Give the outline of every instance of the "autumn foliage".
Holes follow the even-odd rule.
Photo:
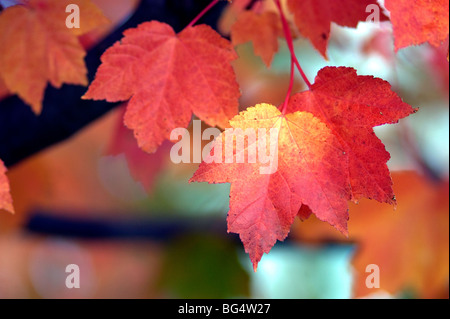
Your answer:
[[[12,204],[12,199],[10,194],[10,190],[9,183],[5,174],[6,173],[6,169],[3,163],[0,159],[0,210],[5,210],[10,212],[14,212],[14,210]]]
[[[84,60],[86,53],[77,37],[108,21],[97,7],[88,0],[78,1],[81,10],[86,11],[81,23],[82,28],[67,29],[65,23],[67,15],[65,8],[73,2],[69,0],[30,0],[25,6],[19,5],[10,7],[1,14],[0,23],[0,74],[8,90],[22,98],[26,103],[30,105],[35,113],[40,114],[45,89],[49,81],[54,87],[61,87],[63,83],[87,85],[87,71]]]
[[[228,217],[229,231],[239,233],[255,268],[264,252],[268,253],[277,240],[283,240],[287,235],[295,217],[299,212],[302,205],[306,206],[321,220],[329,223],[347,236],[348,200],[357,201],[365,197],[394,204],[395,200],[389,172],[386,163],[390,156],[372,130],[373,126],[396,122],[415,111],[391,91],[389,83],[370,77],[358,77],[354,70],[346,68],[326,68],[320,71],[310,90],[293,96],[287,109],[288,114],[284,115],[273,106],[261,105],[243,112],[230,121],[232,127],[244,130],[250,127],[271,129],[276,127],[279,131],[277,141],[279,168],[276,173],[266,176],[257,173],[260,165],[241,164],[217,163],[201,164],[192,181],[231,182],[230,201],[230,211]],[[248,178],[242,180],[242,174]]]
[[[125,31],[122,38],[104,52],[94,80],[89,84],[84,59],[86,52],[78,37],[108,22],[101,10],[89,0],[76,1],[82,12],[81,30],[65,28],[67,0],[30,0],[22,4],[9,7],[0,13],[0,89],[19,96],[37,115],[41,112],[45,89],[49,83],[56,88],[69,84],[88,86],[82,99],[101,100],[126,103],[108,154],[125,153],[133,178],[145,181],[145,189],[150,190],[157,171],[162,167],[161,159],[168,151],[171,132],[177,128],[188,128],[194,116],[209,126],[220,128],[224,132],[217,137],[209,155],[200,165],[189,182],[231,183],[228,217],[228,231],[239,235],[255,271],[264,253],[268,253],[277,241],[284,241],[297,217],[303,221],[311,217],[327,223],[328,230],[323,231],[324,223],[311,220],[294,229],[294,236],[307,240],[317,240],[323,232],[337,241],[358,240],[368,249],[358,254],[354,262],[360,272],[369,259],[368,252],[381,250],[381,244],[374,239],[379,233],[384,238],[399,237],[398,249],[391,252],[392,259],[408,249],[400,245],[407,240],[419,241],[415,234],[428,238],[434,222],[425,213],[426,203],[431,202],[441,211],[443,206],[430,190],[433,186],[421,186],[414,176],[407,175],[404,179],[392,180],[387,164],[390,154],[374,131],[374,127],[392,124],[417,112],[419,107],[406,104],[388,82],[374,76],[360,75],[351,67],[324,67],[317,74],[314,81],[309,82],[301,66],[302,58],[294,53],[295,37],[306,38],[324,59],[328,59],[328,47],[332,24],[355,29],[372,11],[379,12],[379,21],[392,24],[395,49],[426,43],[438,48],[448,37],[448,0],[386,0],[384,9],[376,0],[294,0],[234,1],[231,6],[235,20],[230,27],[230,40],[207,25],[191,23],[178,33],[168,24],[157,21],[148,21]],[[255,54],[269,69],[281,44],[290,50],[291,77],[284,104],[272,105],[261,101],[257,105],[240,109],[240,90],[233,64],[238,57],[234,47],[251,42]],[[273,174],[261,174],[261,167],[267,166],[268,162],[238,162],[235,158],[243,152],[248,158],[255,149],[244,132],[247,128],[260,132],[256,138],[276,147],[277,159]],[[233,162],[226,161],[224,151],[220,162],[215,156],[225,141],[225,133],[228,128],[241,129],[236,137],[246,140],[245,149],[233,149]],[[402,198],[413,196],[413,190],[406,190],[409,182],[417,193],[427,192],[427,196],[414,218],[409,217],[403,209]],[[0,160],[0,209],[14,212],[5,166]],[[395,291],[408,282],[402,277],[394,278],[398,270],[384,255],[382,260],[389,272],[392,284],[385,284],[385,290]],[[296,70],[300,74],[307,90],[294,93],[293,86]],[[405,219],[411,219],[414,224],[402,237],[397,233]],[[425,284],[422,278],[412,283],[421,290]],[[358,296],[366,295],[365,287],[357,286]],[[145,163],[154,159],[158,164],[149,169]],[[398,205],[400,211],[395,215],[388,213]],[[349,208],[361,201],[361,205],[349,212]],[[436,218],[448,222],[448,218],[441,214]],[[428,268],[417,260],[416,268]],[[443,278],[448,263],[440,268]],[[378,204],[368,204],[367,199],[377,200]],[[380,216],[373,211],[382,210]],[[332,226],[340,232],[334,234]]]
[[[349,223],[349,238],[345,239],[337,232],[314,218],[294,226],[293,236],[302,241],[315,242],[335,240],[341,242],[358,242],[359,246],[352,262],[355,268],[357,278],[355,288],[355,296],[366,296],[373,292],[365,284],[366,267],[375,262],[384,271],[380,284],[381,289],[393,293],[408,288],[421,293],[418,297],[425,298],[433,298],[443,292],[442,282],[446,282],[448,275],[449,257],[448,231],[449,227],[448,202],[448,183],[435,183],[428,181],[422,176],[412,172],[395,172],[392,176],[394,183],[394,189],[399,203],[395,212],[389,205],[373,205],[371,201],[366,199],[361,201],[358,205],[351,204],[352,217]]]
[[[180,127],[186,127],[194,114],[211,126],[225,127],[229,118],[237,112],[240,93],[230,62],[237,58],[230,43],[209,27],[204,25],[189,27],[177,35],[169,25],[154,21],[142,24],[136,29],[126,31],[123,40],[106,51],[102,57],[102,63],[94,80],[84,98],[105,99],[112,102],[129,100],[124,119],[126,126],[133,130],[141,148],[148,152],[154,152],[163,141],[169,139],[171,130]]]
[[[448,38],[449,32],[449,2],[444,0],[429,1],[423,0],[415,0],[411,1],[405,0],[386,0],[386,7],[391,13],[391,19],[393,26],[395,41],[395,49],[398,50],[405,47],[413,45],[418,45],[427,42],[437,47]]]

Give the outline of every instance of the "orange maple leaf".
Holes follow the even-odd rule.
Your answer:
[[[58,89],[63,83],[83,85],[87,85],[87,71],[84,60],[86,54],[77,37],[108,21],[97,7],[88,0],[30,0],[24,5],[17,5],[6,8],[0,15],[0,75],[9,91],[16,94],[28,104],[37,115],[41,112],[44,93],[48,81]],[[80,9],[80,28],[67,29],[66,20],[69,14],[65,12],[68,4],[77,4]]]
[[[266,135],[258,136],[256,143],[247,141],[245,150],[234,150],[232,163],[225,161],[226,151],[222,153],[222,159],[219,163],[211,162],[218,151],[217,141],[221,141],[224,146],[227,134],[223,133],[217,138],[209,158],[205,159],[190,181],[217,183],[231,183],[230,198],[230,209],[228,215],[228,232],[239,233],[246,251],[249,255],[255,270],[263,254],[269,252],[277,240],[284,240],[289,233],[290,227],[303,204],[308,205],[321,220],[326,221],[344,233],[347,233],[347,208],[348,192],[345,172],[345,156],[339,148],[339,142],[326,125],[309,113],[300,112],[284,115],[273,105],[261,104],[240,113],[230,121],[231,127],[243,129],[236,132],[236,138],[245,138],[245,129],[266,129]],[[273,140],[278,151],[276,172],[272,174],[261,174],[260,169],[270,164],[254,163],[238,163],[236,156],[245,151],[249,157],[253,145],[264,139]],[[277,129],[277,136],[269,136],[270,129]]]
[[[438,48],[448,37],[449,33],[449,0],[435,0],[431,1],[425,0],[386,0],[385,5],[391,14],[390,18],[393,25],[393,29],[395,41],[395,49],[396,51],[402,48],[413,45],[418,45],[427,42]]]
[[[2,161],[0,159],[0,210],[5,210],[9,212],[14,213],[14,211],[10,190],[9,182],[6,176],[6,169]]]
[[[332,22],[342,26],[351,27],[355,28],[361,20],[365,22],[370,13],[366,12],[369,5],[376,5],[379,9],[379,6],[376,0],[342,0],[338,1],[320,0],[288,0],[288,6],[290,10],[294,15],[294,20],[301,34],[309,39],[317,50],[327,59],[327,47],[329,39]],[[380,9],[380,20],[385,20],[388,18],[382,14]]]
[[[255,53],[255,54],[261,57],[267,67],[270,67],[273,57],[278,50],[278,37],[282,36],[282,28],[279,16],[274,12],[267,11],[261,14],[258,14],[252,11],[245,11],[238,16],[238,20],[233,25],[231,31],[232,44],[237,45],[252,41]]]
[[[4,83],[0,75],[0,101],[4,98],[8,96],[10,94],[8,89]]]
[[[373,201],[363,200],[357,205],[350,205],[349,237],[347,241],[336,231],[314,218],[304,222],[296,224],[293,228],[293,236],[299,240],[316,243],[334,241],[344,241],[358,244],[352,263],[356,269],[355,286],[354,291],[355,297],[362,297],[383,290],[393,295],[409,289],[418,298],[437,298],[448,288],[449,262],[449,195],[448,182],[436,183],[427,180],[415,172],[393,172],[394,189],[399,202],[397,210],[393,211],[390,206],[377,204]],[[376,264],[380,270],[380,288],[367,288],[366,283],[366,278],[370,273],[366,273],[366,267],[371,264]]]
[[[319,72],[311,89],[293,96],[283,115],[273,106],[265,104],[248,109],[230,121],[231,127],[240,129],[235,138],[246,139],[246,129],[278,129],[279,133],[276,140],[278,170],[271,175],[261,174],[258,170],[267,164],[237,161],[237,157],[246,152],[248,158],[256,151],[249,147],[255,143],[247,140],[245,150],[235,147],[233,160],[214,160],[216,150],[226,143],[227,131],[217,138],[209,158],[204,159],[191,181],[216,183],[231,183],[228,230],[239,234],[252,261],[255,269],[263,254],[268,252],[277,240],[284,240],[296,215],[305,220],[312,212],[321,220],[327,222],[343,233],[347,235],[348,199],[356,201],[365,196],[389,203],[395,202],[390,175],[386,163],[389,157],[383,145],[373,132],[373,126],[392,123],[415,112],[413,108],[404,102],[392,91],[389,83],[369,76],[357,76],[355,69],[327,67]]]
[[[104,99],[108,101],[125,101],[129,100],[124,120],[127,127],[133,130],[140,148],[150,153],[154,152],[163,141],[169,139],[172,129],[188,126],[193,113],[209,125],[225,127],[229,119],[237,113],[240,93],[235,74],[230,62],[238,57],[230,42],[222,37],[209,26],[203,25],[186,28],[177,35],[169,25],[155,21],[140,24],[137,28],[125,31],[123,39],[115,44],[102,55],[102,62],[95,77],[83,99]]]

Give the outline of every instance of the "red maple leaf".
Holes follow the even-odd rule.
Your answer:
[[[356,201],[363,197],[374,199],[379,201],[394,204],[395,200],[389,170],[386,164],[390,157],[383,144],[374,133],[373,127],[385,124],[392,124],[405,117],[417,111],[407,104],[403,102],[397,94],[391,90],[391,85],[387,82],[371,76],[358,76],[354,69],[342,67],[328,67],[320,70],[310,90],[293,96],[288,107],[288,112],[302,111],[309,112],[323,121],[338,139],[346,155],[347,169],[350,180],[352,200]]]
[[[250,148],[254,143],[247,140],[245,150],[234,147],[233,160],[227,159],[224,150],[220,161],[215,157],[216,151],[226,143],[226,130],[216,141],[209,157],[204,160],[190,181],[217,183],[231,183],[230,200],[230,210],[228,216],[228,231],[238,233],[253,263],[255,269],[263,254],[268,252],[277,240],[284,240],[296,215],[306,219],[312,212],[321,220],[329,223],[345,234],[347,234],[348,200],[357,200],[363,196],[390,203],[395,202],[390,175],[386,163],[389,157],[383,145],[373,132],[373,126],[396,122],[415,111],[391,91],[389,83],[369,76],[357,76],[355,69],[327,67],[319,72],[311,89],[293,96],[284,115],[274,107],[266,104],[251,108],[232,119],[230,123],[232,127],[242,129],[235,137],[245,138],[245,129],[276,128],[280,131],[275,138],[278,152],[278,169],[271,175],[261,174],[259,170],[267,165],[257,161],[240,163],[236,160],[238,155],[247,154],[247,159],[255,150]],[[266,139],[275,139],[267,134]]]
[[[6,169],[2,161],[0,159],[0,210],[5,210],[9,212],[14,213],[14,209],[12,203],[12,198],[11,198],[9,182],[6,176]]]
[[[147,152],[154,152],[163,141],[169,139],[172,130],[179,127],[187,127],[193,113],[210,126],[226,126],[230,118],[236,114],[238,109],[239,87],[235,79],[235,74],[230,62],[238,57],[230,42],[206,25],[188,27],[177,35],[169,25],[155,21],[140,24],[137,28],[125,31],[123,39],[112,46],[102,55],[102,63],[84,98],[89,99],[104,99],[111,102],[129,100],[125,117],[125,123],[128,128],[132,129],[140,147]]]
[[[398,50],[404,47],[421,44],[428,41],[433,46],[438,47],[448,38],[449,32],[449,0],[386,0],[385,5],[391,14],[391,21],[393,25],[393,29],[395,41],[395,49]]]
[[[244,11],[248,6],[250,6],[253,1],[251,0],[228,0],[228,1],[230,4],[230,8],[238,12]]]
[[[123,122],[123,116],[125,112],[125,106],[120,112],[116,130],[111,140],[108,148],[105,154],[112,155],[116,155],[123,154],[126,159],[131,176],[137,181],[139,181],[147,192],[151,191],[154,184],[154,180],[159,171],[163,168],[165,159],[169,157],[170,142],[163,143],[163,144],[154,154],[148,154],[139,148],[136,140],[133,135],[133,132],[126,127]]]
[[[341,26],[351,27],[355,28],[360,21],[366,21],[371,12],[366,12],[369,5],[375,5],[379,8],[377,0],[342,0],[338,1],[320,0],[288,0],[288,6],[290,10],[294,15],[295,22],[301,34],[310,39],[315,48],[326,58],[327,47],[330,34],[331,24],[333,22]],[[380,7],[380,21],[387,20],[387,17],[383,14]]]
[[[237,163],[236,156],[243,152],[251,155],[250,148],[254,145],[247,141],[245,150],[234,150],[232,163],[226,163],[226,153],[222,151],[222,160],[217,163],[213,162],[209,164],[217,151],[217,144],[214,145],[209,158],[205,159],[190,181],[217,183],[231,183],[230,198],[230,209],[228,215],[228,232],[239,233],[246,250],[249,254],[255,270],[263,254],[268,253],[277,240],[284,240],[289,233],[290,227],[303,204],[308,205],[320,219],[328,222],[343,232],[347,232],[347,196],[345,168],[345,157],[337,139],[327,127],[320,120],[305,112],[297,112],[284,116],[275,106],[262,104],[242,112],[230,121],[232,127],[244,130],[248,128],[258,129],[265,128],[268,136],[258,136],[258,140],[262,139],[275,140],[278,151],[277,170],[272,174],[261,174],[261,168],[270,165],[258,163]],[[225,145],[226,136],[223,132],[216,140],[223,141],[222,145]],[[269,131],[274,128],[278,130],[277,136],[270,137]],[[244,134],[237,131],[237,137],[245,138]]]

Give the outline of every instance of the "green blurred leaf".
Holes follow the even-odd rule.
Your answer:
[[[178,238],[172,242],[166,251],[166,256],[163,265],[163,272],[158,287],[164,294],[174,298],[229,298],[248,297],[249,293],[249,275],[240,264],[236,248],[232,243],[219,237],[199,235],[192,235]]]

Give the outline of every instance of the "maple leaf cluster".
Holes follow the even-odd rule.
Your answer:
[[[307,219],[312,213],[347,235],[348,202],[368,198],[395,205],[392,182],[387,165],[390,155],[373,131],[374,126],[394,123],[416,111],[392,91],[390,83],[370,76],[359,76],[353,68],[327,67],[319,71],[313,84],[306,79],[293,51],[292,31],[307,38],[325,59],[332,23],[353,28],[367,19],[367,6],[374,6],[382,11],[376,0],[289,0],[282,2],[292,15],[292,21],[287,21],[279,0],[273,0],[280,10],[273,11],[273,1],[236,0],[232,3],[238,16],[231,29],[231,42],[208,26],[191,24],[177,34],[169,24],[156,21],[146,22],[125,31],[123,38],[104,52],[94,80],[82,98],[127,103],[123,118],[125,126],[132,130],[140,149],[152,154],[167,140],[174,129],[188,126],[194,114],[208,125],[226,128],[277,129],[278,168],[274,174],[260,174],[260,163],[231,163],[208,161],[202,163],[190,181],[216,183],[231,183],[228,231],[239,234],[256,270],[257,264],[278,240],[285,239],[295,218]],[[44,91],[48,82],[59,88],[63,83],[87,85],[86,70],[84,63],[85,52],[77,37],[105,22],[107,18],[88,0],[76,1],[85,13],[82,29],[69,29],[61,25],[66,19],[65,7],[70,0],[30,0],[25,5],[9,7],[0,14],[0,79],[8,91],[19,95],[37,114],[41,112]],[[278,41],[284,35],[291,51],[292,76],[296,65],[310,89],[293,95],[289,89],[286,102],[279,107],[262,103],[237,114],[241,93],[232,64],[238,57],[234,49],[236,45],[251,41],[255,52],[269,68],[278,47]],[[386,7],[390,12],[390,18],[382,12],[379,19],[392,22],[396,49],[426,42],[438,47],[448,36],[448,1],[386,0]],[[9,189],[3,165],[0,161],[0,208],[12,211]],[[234,150],[234,157],[241,151],[249,152],[248,143],[245,150]],[[226,138],[222,133],[216,141]]]
[[[327,222],[347,235],[348,200],[357,201],[365,197],[388,203],[395,203],[390,174],[386,164],[390,157],[383,144],[376,136],[373,130],[374,126],[395,122],[417,111],[403,101],[391,90],[388,82],[368,76],[358,76],[354,69],[326,67],[319,72],[310,90],[292,96],[287,109],[287,114],[282,114],[275,106],[263,104],[250,108],[233,118],[230,123],[233,128],[257,128],[278,128],[278,170],[272,175],[258,174],[261,164],[236,163],[228,164],[224,159],[218,164],[206,158],[190,181],[217,183],[231,182],[228,228],[231,232],[239,233],[255,269],[263,254],[268,253],[277,240],[285,240],[296,215],[305,220],[312,212],[321,220]]]

